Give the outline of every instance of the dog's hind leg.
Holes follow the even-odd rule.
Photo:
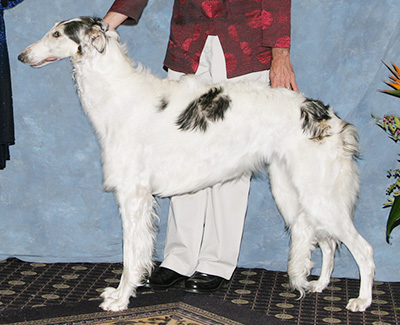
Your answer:
[[[319,279],[315,281],[310,281],[309,291],[314,292],[322,292],[328,285],[330,281],[330,277],[333,270],[336,246],[337,244],[335,240],[331,238],[325,238],[327,239],[319,240],[318,243],[322,253],[322,262],[321,273]]]
[[[316,244],[315,239],[315,235],[313,227],[308,224],[307,217],[304,212],[301,212],[293,224],[290,229],[291,237],[290,251],[288,265],[288,273],[291,286],[300,292],[300,298],[304,296],[307,290],[309,292],[310,282],[306,279],[309,276],[314,263],[311,259],[311,254],[314,249]]]
[[[373,257],[373,248],[358,232],[352,223],[342,226],[342,232],[337,238],[346,245],[358,264],[360,275],[360,289],[358,297],[350,299],[346,307],[349,310],[354,312],[359,311],[365,311],[370,305],[372,301],[372,290],[375,267]]]
[[[294,221],[300,213],[300,207],[298,198],[298,194],[292,183],[286,167],[285,161],[272,157],[268,166],[269,176],[271,186],[271,190],[276,204],[284,220],[287,227],[290,228]]]
[[[288,272],[291,286],[298,290],[303,297],[307,289],[308,291],[309,283],[306,278],[310,273],[312,267],[314,263],[311,260],[311,252],[314,248],[314,230],[310,227],[306,228],[307,221],[299,203],[299,198],[298,193],[292,182],[290,173],[286,165],[285,161],[272,157],[269,164],[269,174],[272,194],[279,209],[291,234],[291,243],[288,266]]]
[[[305,176],[310,180],[308,183],[300,181],[296,182],[297,187],[302,194],[301,201],[307,215],[309,222],[313,224],[318,233],[317,240],[322,233],[331,238],[346,245],[355,259],[359,267],[361,280],[359,297],[349,301],[347,308],[352,311],[364,311],[370,306],[372,299],[372,289],[374,272],[373,249],[367,242],[358,232],[353,224],[352,215],[358,184],[357,180],[353,173],[348,172],[344,175],[339,174],[332,178],[329,173],[319,175],[314,172],[314,179],[311,172],[307,175],[303,170],[303,175],[299,175],[303,180]],[[346,170],[345,162],[341,161],[339,166],[335,166],[335,162],[328,164],[333,171],[341,171]],[[328,276],[326,272],[322,279]],[[324,272],[329,270],[328,265]],[[291,233],[296,233],[294,228]],[[312,169],[316,171],[317,167]]]
[[[153,207],[154,203],[154,199],[150,191],[147,187],[140,187],[133,191],[127,192],[120,190],[116,192],[116,197],[119,204],[122,219],[123,233],[123,271],[118,288],[106,288],[101,296],[104,300],[100,307],[108,311],[120,311],[126,309],[128,305],[130,297],[135,295],[136,287],[140,285],[145,274],[150,272],[153,266],[152,257],[154,246],[155,235],[154,230],[154,212]]]

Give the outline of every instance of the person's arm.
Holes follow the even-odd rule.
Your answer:
[[[104,18],[104,20],[107,24],[110,30],[111,29],[115,29],[125,21],[128,17],[128,16],[121,13],[110,11],[109,11]]]
[[[148,0],[115,0],[111,7],[104,18],[104,21],[108,24],[110,29],[116,29],[120,24],[129,25],[133,25],[137,24],[140,17],[142,13],[148,2]]]
[[[272,56],[270,72],[271,87],[284,87],[298,92],[298,89],[293,68],[290,59],[290,46],[291,40],[290,36],[291,32],[291,0],[261,0],[261,5],[266,17],[270,20],[266,20],[267,28],[263,28],[263,45],[272,48]]]
[[[290,60],[290,52],[289,48],[272,48],[272,58],[270,71],[270,75],[271,87],[283,87],[299,92],[292,64]]]

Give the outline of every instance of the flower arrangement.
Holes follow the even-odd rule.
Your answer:
[[[390,207],[390,211],[386,228],[386,240],[389,244],[392,230],[400,224],[400,169],[389,169],[387,175],[387,177],[395,181],[387,188],[386,193],[388,197],[388,201],[382,205],[386,208]],[[375,119],[378,126],[382,128],[395,143],[400,142],[400,117],[396,115],[384,115],[383,118],[378,118],[372,115]],[[394,89],[390,90],[381,90],[381,92],[394,96],[400,97],[400,70],[393,62],[391,67],[384,62],[383,62],[387,68],[391,71],[390,81],[385,83]]]

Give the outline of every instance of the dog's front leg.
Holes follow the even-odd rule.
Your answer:
[[[108,311],[120,311],[126,309],[129,303],[129,298],[135,295],[137,286],[141,284],[144,274],[149,273],[153,265],[152,258],[155,237],[154,226],[153,198],[150,191],[147,187],[141,187],[128,193],[120,190],[116,192],[116,197],[118,201],[122,220],[123,232],[123,273],[118,288],[106,288],[101,296],[104,300],[100,307]]]

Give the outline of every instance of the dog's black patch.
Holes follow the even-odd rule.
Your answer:
[[[159,106],[159,111],[163,111],[167,108],[168,104],[168,101],[164,98],[162,98]]]
[[[331,127],[325,122],[331,119],[329,111],[329,106],[325,105],[320,101],[311,99],[306,99],[303,104],[300,108],[301,112],[301,117],[303,121],[302,125],[304,132],[310,134],[312,140],[321,140],[325,137],[329,135],[327,131]]]
[[[192,101],[182,114],[178,117],[177,124],[180,130],[194,130],[198,129],[204,132],[206,131],[208,125],[208,121],[214,122],[218,120],[223,120],[225,113],[230,106],[231,99],[226,95],[222,95],[223,89],[222,87],[216,87],[209,89],[209,91],[201,96],[196,100]]]
[[[67,36],[76,43],[79,44],[80,44],[80,39],[78,35],[78,31],[82,29],[83,23],[80,21],[71,21],[73,22],[66,23],[64,29],[64,31],[66,35]]]
[[[79,36],[79,33],[83,28],[86,34],[88,32],[93,28],[93,26],[97,25],[101,27],[102,28],[103,26],[102,19],[94,17],[80,17],[79,20],[66,21],[59,23],[61,24],[65,24],[64,29],[64,33],[72,40],[78,44],[80,44],[81,40]]]

